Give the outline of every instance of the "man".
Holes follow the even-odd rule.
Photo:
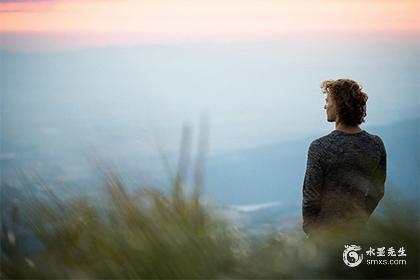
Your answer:
[[[327,94],[325,108],[328,122],[335,122],[335,130],[327,135],[313,141],[310,145],[308,153],[306,174],[304,179],[302,208],[303,218],[303,229],[308,236],[315,235],[319,232],[336,228],[340,225],[353,224],[364,225],[374,210],[384,194],[384,186],[386,175],[386,150],[380,137],[369,133],[359,127],[366,115],[366,104],[368,97],[366,93],[362,92],[362,88],[357,82],[347,79],[325,80],[321,86],[323,92]]]

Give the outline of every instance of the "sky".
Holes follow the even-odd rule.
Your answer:
[[[279,40],[298,37],[303,38],[319,37],[328,38],[332,36],[383,36],[404,37],[404,40],[413,40],[413,34],[418,34],[420,27],[420,2],[415,0],[377,0],[365,1],[361,0],[347,1],[317,0],[308,1],[298,0],[275,1],[243,0],[122,0],[118,1],[106,0],[7,0],[0,2],[0,13],[1,21],[0,28],[1,48],[20,50],[59,50],[71,48],[106,46],[128,46],[150,44],[167,44],[191,42],[215,42],[226,40]]]

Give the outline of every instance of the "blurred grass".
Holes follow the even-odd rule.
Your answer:
[[[42,199],[35,196],[25,202],[33,204],[27,207],[28,226],[43,245],[42,253],[33,257],[34,268],[27,265],[24,257],[17,252],[19,239],[15,236],[15,247],[6,236],[14,233],[9,229],[2,241],[2,247],[9,247],[7,251],[2,250],[2,275],[13,278],[87,278],[185,278],[214,277],[221,273],[227,273],[234,259],[229,230],[223,222],[205,211],[197,196],[185,197],[180,186],[174,187],[173,193],[169,196],[154,190],[142,190],[129,195],[117,175],[108,174],[107,178],[108,200],[98,201],[84,197],[76,198],[70,201],[63,201],[50,192]]]
[[[308,240],[299,233],[290,232],[282,235],[274,233],[270,236],[261,238],[247,238],[234,227],[212,213],[212,209],[204,206],[196,191],[191,195],[184,194],[182,185],[174,184],[172,192],[164,193],[154,190],[141,189],[129,194],[119,177],[109,172],[106,179],[107,199],[98,199],[82,196],[68,200],[61,200],[49,190],[42,196],[31,194],[25,199],[25,206],[20,210],[15,206],[8,212],[10,224],[2,221],[1,252],[1,278],[124,278],[166,279],[183,278],[205,279],[224,278],[271,278],[290,279],[313,278],[406,278],[418,279],[419,260],[418,255],[418,221],[402,222],[400,213],[407,213],[407,208],[402,206],[397,209],[389,208],[381,218],[372,217],[368,227],[361,231],[349,225],[345,230],[335,230]],[[407,251],[407,266],[368,266],[363,263],[355,268],[346,267],[341,259],[344,245],[360,244],[364,250],[385,246],[397,248],[404,246]],[[24,234],[18,232],[31,233],[39,240],[42,249],[29,255],[23,252],[20,241]]]

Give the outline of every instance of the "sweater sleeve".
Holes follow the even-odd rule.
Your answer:
[[[321,209],[320,205],[323,183],[323,179],[324,173],[321,160],[321,154],[322,148],[319,142],[316,140],[311,143],[308,151],[306,172],[305,175],[303,187],[302,213],[303,217],[303,229],[305,233],[309,234],[316,225],[316,219]]]
[[[378,137],[377,137],[380,153],[380,159],[378,165],[375,170],[373,175],[373,179],[375,183],[375,189],[368,192],[366,197],[367,205],[367,210],[370,215],[374,210],[384,195],[385,182],[387,173],[387,155],[385,147],[382,140]]]
[[[376,174],[378,179],[378,186],[380,191],[381,197],[382,198],[384,194],[384,186],[386,178],[387,160],[387,155],[386,150],[384,144],[380,138],[378,137],[380,145],[381,155],[381,160],[380,160]]]

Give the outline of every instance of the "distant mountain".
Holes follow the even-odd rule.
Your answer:
[[[300,204],[304,174],[305,174],[307,152],[310,142],[323,135],[313,136],[299,140],[281,143],[274,145],[264,146],[232,152],[218,156],[209,159],[206,177],[206,192],[225,205],[239,204],[251,204],[266,203],[272,201],[281,201],[285,204],[292,206]],[[383,140],[386,146],[388,159],[388,171],[386,183],[386,196],[395,192],[404,197],[418,197],[419,181],[419,118],[381,126],[369,127],[364,127],[369,133],[379,135]]]

